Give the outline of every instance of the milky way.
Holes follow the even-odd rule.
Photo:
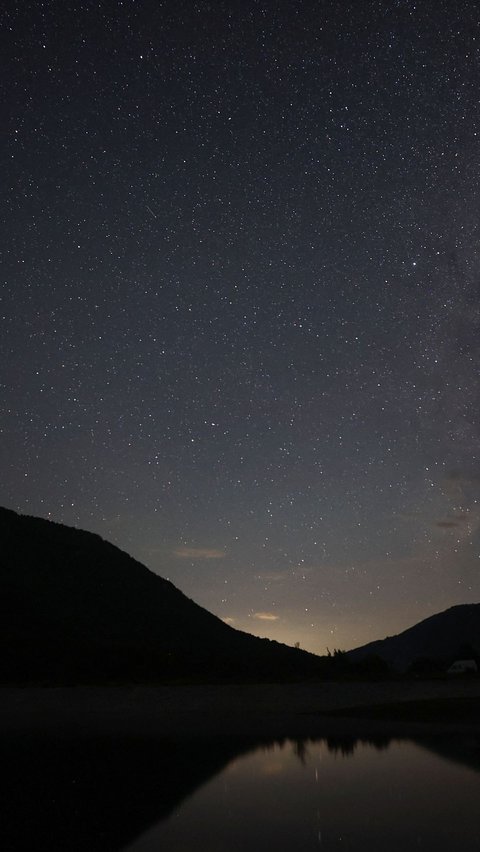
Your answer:
[[[7,1],[1,13],[5,45],[2,77],[4,190],[2,208],[1,463],[0,502],[10,508],[96,531],[175,583],[187,595],[237,627],[324,653],[326,646],[345,648],[397,631],[449,605],[480,600],[480,462],[479,111],[480,13],[476,2],[440,0],[293,3],[77,0],[26,5]]]

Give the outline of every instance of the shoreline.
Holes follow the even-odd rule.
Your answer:
[[[418,721],[414,718],[369,718],[366,708],[399,703],[457,699],[480,700],[480,678],[458,681],[358,682],[326,682],[322,683],[154,686],[0,687],[0,723],[4,736],[50,736],[80,739],[93,736],[153,738],[157,739],[233,737],[309,738],[327,736],[382,736],[401,737],[429,735],[480,734],[480,718],[464,720]],[[358,707],[361,715],[340,715],[343,709],[351,712]]]

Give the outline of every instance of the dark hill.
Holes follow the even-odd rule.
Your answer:
[[[472,652],[480,653],[480,604],[466,604],[452,607],[443,612],[434,615],[426,619],[397,635],[373,642],[348,652],[349,659],[355,663],[373,656],[380,657],[393,668],[399,671],[404,671],[416,662],[435,663],[444,667],[448,665],[456,658]]]
[[[235,630],[186,597],[171,583],[158,576],[117,548],[94,534],[0,508],[0,631],[1,641],[0,682],[40,682],[53,683],[152,682],[182,678],[222,680],[249,679],[287,679],[313,676],[319,672],[322,659],[306,652]]]

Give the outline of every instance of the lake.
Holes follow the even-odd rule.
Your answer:
[[[413,850],[468,852],[480,849],[480,741],[477,736],[430,736],[421,740],[343,736],[295,740],[238,736],[185,736],[167,739],[147,732],[124,735],[58,728],[40,732],[12,731],[0,737],[0,769],[1,797],[0,836],[2,849],[15,852],[27,849],[70,852],[188,852],[196,848],[210,852],[305,852],[339,850],[403,852]]]
[[[312,852],[316,850],[390,850],[425,850],[465,852],[480,849],[480,802],[479,743],[475,741],[438,739],[422,744],[407,740],[364,742],[346,739],[324,740],[305,743],[288,741],[257,748],[230,761],[222,771],[174,808],[173,813],[126,848],[130,852],[181,852],[196,848],[214,852],[239,851]]]

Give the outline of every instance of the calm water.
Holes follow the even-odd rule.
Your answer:
[[[478,852],[480,845],[480,741],[476,739],[384,740],[365,741],[351,737],[303,742],[201,737],[166,739],[140,735],[121,736],[54,730],[47,732],[0,736],[0,848],[6,852],[177,852],[264,852],[309,852],[327,850],[410,852],[420,849],[435,852]]]
[[[129,852],[184,852],[196,848],[213,852],[257,851],[296,852],[319,850],[425,850],[461,852],[480,849],[480,774],[477,767],[478,743],[467,742],[420,745],[407,740],[373,744],[322,740],[304,745],[290,742],[259,748],[231,760],[220,773],[206,782],[174,808],[171,815],[125,848]]]

